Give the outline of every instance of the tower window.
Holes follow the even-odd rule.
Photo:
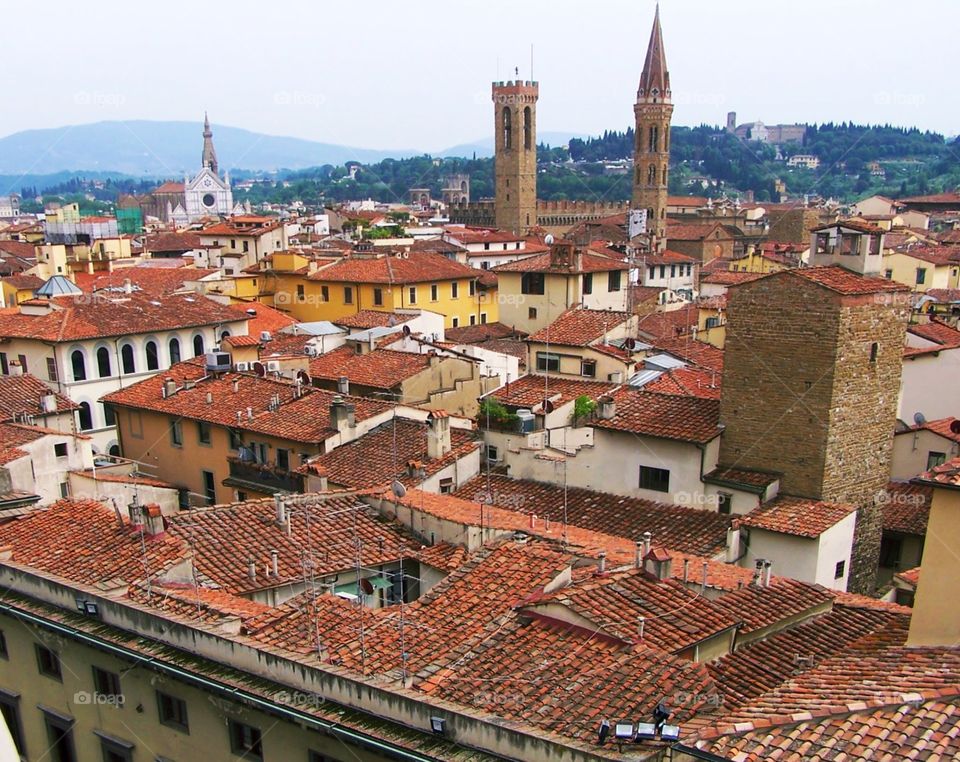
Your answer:
[[[657,152],[659,149],[659,135],[657,126],[650,126],[648,132],[648,152]]]
[[[668,170],[666,165],[665,165],[662,170],[662,183],[663,185],[667,185],[668,179],[667,181]]]
[[[876,363],[878,355],[879,344],[876,342],[872,342],[870,349],[870,363]]]
[[[504,107],[502,114],[503,136],[503,141],[504,149],[509,150],[512,148],[512,115],[509,107]]]
[[[654,185],[656,182],[656,166],[652,164],[648,166],[647,185]]]
[[[524,143],[524,148],[529,151],[532,147],[532,128],[532,113],[531,109],[528,105],[524,110],[523,115]]]

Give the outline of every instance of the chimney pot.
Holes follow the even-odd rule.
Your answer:
[[[643,553],[644,557],[650,552],[652,545],[652,533],[648,531],[643,533]]]
[[[257,575],[256,572],[256,565],[255,561],[251,558],[248,562],[248,575],[251,580],[255,580]]]
[[[641,541],[637,541],[635,549],[635,568],[642,569],[643,565],[644,549],[644,543]]]
[[[279,555],[277,550],[271,550],[270,554],[271,556],[271,564],[272,574],[274,578],[279,577],[278,564],[278,555]]]
[[[598,555],[598,574],[606,574],[606,554],[603,550]]]

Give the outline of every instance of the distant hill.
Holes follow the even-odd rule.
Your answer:
[[[196,122],[135,121],[111,121],[49,129],[25,130],[0,139],[0,175],[29,173],[33,176],[73,171],[122,173],[134,176],[178,176],[186,172],[195,172],[199,165],[202,144],[201,125]],[[378,150],[358,148],[288,137],[272,136],[232,127],[213,125],[215,143],[221,167],[258,170],[299,169],[327,164],[339,165],[350,160],[371,163],[387,158],[400,158],[423,153],[413,150]]]
[[[492,135],[490,137],[477,141],[455,145],[436,154],[439,157],[458,157],[471,158],[475,153],[478,159],[493,156],[494,150],[494,139]],[[537,139],[538,143],[555,147],[567,145],[572,138],[587,138],[584,134],[568,132],[555,131],[553,132],[537,132]]]

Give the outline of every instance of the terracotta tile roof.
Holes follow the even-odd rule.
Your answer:
[[[256,347],[260,345],[260,342],[258,337],[251,335],[240,335],[236,336],[227,336],[221,342],[235,348],[240,347]]]
[[[282,223],[271,218],[251,218],[259,221],[255,223],[241,224],[241,218],[236,217],[228,221],[224,221],[212,224],[200,230],[198,234],[205,237],[216,235],[243,237],[256,237],[280,228]]]
[[[130,267],[116,270],[111,273],[99,276],[93,279],[88,291],[114,291],[121,297],[127,280],[134,290],[150,294],[161,295],[171,294],[183,290],[188,282],[201,280],[219,272],[217,269],[204,269],[188,267],[167,268],[147,267]]]
[[[152,191],[152,193],[177,193],[181,194],[185,192],[184,182],[168,181],[162,184]]]
[[[611,420],[595,419],[589,424],[596,428],[703,444],[712,440],[722,432],[719,423],[719,400],[699,397],[648,392],[641,389],[621,388],[613,394],[616,404],[615,415]]]
[[[720,285],[735,285],[740,283],[749,282],[764,277],[765,274],[752,272],[738,272],[726,270],[717,270],[701,277],[701,283],[715,284]]]
[[[398,325],[408,321],[415,316],[412,315],[397,313],[391,311],[361,310],[352,315],[336,318],[333,322],[338,326],[352,328],[365,329]]]
[[[206,371],[198,362],[185,362],[171,367],[168,371],[104,396],[103,401],[113,405],[151,411],[175,417],[206,421],[213,424],[278,437],[289,441],[315,443],[325,440],[336,433],[331,427],[330,407],[336,393],[310,387],[303,388],[299,399],[295,395],[295,386],[288,381],[270,378],[262,378],[249,374],[227,373],[200,381]],[[344,397],[345,401],[355,404],[357,420],[362,420],[391,409],[388,403],[366,398]],[[178,388],[175,394],[164,398],[162,392],[165,378],[173,378]],[[274,395],[281,395],[281,406],[274,411],[269,408]],[[192,388],[185,388],[186,381],[195,382]],[[247,414],[248,407],[253,411],[252,420]],[[212,402],[207,402],[207,394],[212,395]],[[238,390],[232,389],[235,381]]]
[[[304,583],[304,552],[311,554],[314,574],[324,576],[355,568],[359,549],[361,566],[367,568],[395,561],[408,553],[404,549],[420,546],[395,526],[374,517],[368,508],[355,497],[333,493],[327,495],[315,493],[291,498],[287,508],[290,525],[289,530],[277,525],[274,499],[264,499],[181,512],[169,519],[168,534],[191,545],[197,571],[227,591],[236,594],[247,594],[257,590]],[[277,552],[277,576],[272,575],[272,550]],[[256,578],[249,576],[250,559],[256,564]]]
[[[954,192],[945,192],[943,193],[917,196],[902,198],[897,200],[900,204],[921,203],[956,204],[960,209],[960,193]]]
[[[187,231],[169,232],[165,231],[146,236],[144,240],[144,250],[148,252],[183,252],[203,248],[200,237],[196,233]]]
[[[928,484],[939,487],[960,488],[960,456],[937,466],[923,474],[917,479],[922,483]]]
[[[603,338],[605,334],[621,326],[632,318],[631,314],[625,312],[592,310],[575,307],[565,311],[549,325],[535,332],[528,337],[529,342],[546,342],[569,346],[587,346]]]
[[[0,240],[0,254],[15,258],[23,260],[35,260],[36,254],[35,245],[24,241]],[[4,256],[4,259],[9,258]]]
[[[20,458],[28,455],[27,451],[20,448],[24,445],[37,440],[49,433],[49,430],[9,423],[0,423],[0,465],[5,465]]]
[[[708,665],[708,670],[717,682],[725,698],[725,708],[731,710],[741,706],[769,691],[801,672],[815,668],[820,662],[843,651],[849,644],[886,626],[892,621],[905,615],[888,611],[835,604],[831,610],[757,640],[739,646],[735,652],[722,657]]]
[[[721,226],[719,222],[694,224],[692,223],[672,223],[668,221],[666,232],[667,241],[673,240],[690,241],[700,241],[712,234],[717,228]]]
[[[960,259],[960,247],[951,245],[935,246],[911,246],[907,245],[896,250],[894,253],[905,255],[937,266],[945,266],[956,265]]]
[[[186,558],[189,550],[185,543],[167,534],[146,538],[143,552],[140,532],[133,530],[125,518],[121,528],[113,508],[91,499],[64,499],[47,508],[34,511],[16,520],[0,525],[0,545],[12,545],[12,560],[80,583],[93,584],[119,578],[129,583],[145,578],[162,575],[168,568]]]
[[[701,265],[701,279],[708,274],[719,272],[729,272],[730,265],[732,261],[730,258],[715,257]]]
[[[0,420],[11,420],[20,415],[44,416],[40,403],[41,398],[52,394],[56,400],[57,406],[56,413],[75,410],[80,407],[71,400],[63,395],[54,392],[43,382],[31,374],[25,374],[20,376],[0,375]]]
[[[2,278],[2,282],[14,288],[24,290],[29,289],[35,291],[43,285],[44,281],[35,275],[25,274],[20,275],[9,275]]]
[[[127,594],[127,598],[162,612],[204,622],[218,622],[238,618],[244,621],[263,615],[273,610],[272,606],[243,598],[219,588],[164,582],[150,585],[139,584],[131,585]]]
[[[857,295],[884,292],[907,292],[911,289],[907,286],[884,278],[861,275],[846,269],[838,265],[800,268],[782,271],[798,277],[802,277],[838,293],[846,295]],[[772,276],[779,275],[775,272]]]
[[[756,491],[764,490],[779,479],[779,475],[770,473],[719,466],[704,476],[704,481],[742,486],[751,487]]]
[[[475,477],[453,494],[465,500],[489,504],[527,516],[534,514],[539,519],[562,524],[565,513],[569,524],[593,531],[621,537],[633,542],[641,541],[645,532],[650,532],[655,542],[671,550],[712,557],[725,550],[727,530],[732,519],[711,510],[702,510],[574,487],[566,487],[494,474]]]
[[[751,583],[738,590],[726,593],[716,600],[716,604],[736,620],[742,622],[741,633],[748,634],[778,625],[785,620],[822,611],[825,607],[829,608],[833,600],[832,592],[820,586],[784,577],[773,577],[766,588]]]
[[[464,244],[481,243],[513,243],[524,240],[523,237],[506,231],[493,228],[465,227],[449,225],[443,229],[446,236]]]
[[[431,546],[426,546],[418,551],[418,559],[421,564],[426,564],[436,569],[452,572],[464,565],[469,559],[469,554],[465,547],[446,543],[438,543]]]
[[[309,280],[355,283],[412,284],[461,279],[474,279],[478,277],[478,271],[465,265],[460,264],[441,255],[429,252],[416,252],[402,257],[386,255],[374,257],[355,256],[343,259],[319,269],[308,276]]]
[[[582,257],[578,268],[575,262],[568,263],[558,262],[553,251],[508,263],[492,268],[493,273],[512,273],[537,272],[567,274],[602,272],[618,270],[630,270],[630,265],[624,261],[582,251]]]
[[[656,348],[664,351],[684,361],[703,368],[719,372],[723,370],[724,351],[708,343],[690,338],[683,337],[679,338],[659,338],[652,341]]]
[[[258,338],[262,332],[267,331],[273,334],[279,334],[281,330],[289,326],[296,324],[296,320],[288,314],[262,303],[231,303],[229,308],[248,320],[247,333]]]
[[[310,465],[318,465],[325,471],[331,485],[342,487],[363,488],[389,484],[398,477],[403,483],[412,485],[419,482],[409,476],[408,463],[415,461],[420,462],[428,478],[478,449],[479,443],[471,431],[451,427],[451,451],[441,458],[431,459],[427,456],[429,431],[427,424],[398,418],[374,429],[358,439],[311,460]]]
[[[688,304],[677,309],[661,312],[656,312],[640,317],[638,323],[638,332],[652,341],[663,339],[675,339],[679,337],[688,335],[699,324],[699,307],[694,304]]]
[[[854,230],[863,233],[885,233],[884,229],[861,218],[850,218],[840,220],[816,227],[811,229],[811,232],[816,232],[835,229],[840,227]]]
[[[740,517],[740,524],[773,532],[808,538],[816,538],[856,510],[856,506],[791,496],[781,494],[748,514]]]
[[[931,320],[927,323],[923,324],[911,324],[908,328],[908,333],[945,347],[960,347],[960,331],[953,327],[947,324],[937,320]]]
[[[43,315],[22,314],[19,307],[0,309],[0,337],[14,337],[56,342],[65,342],[85,339],[123,336],[192,327],[234,323],[244,319],[229,308],[205,297],[181,295],[114,294],[110,293],[94,297],[63,297],[55,299],[49,312]]]
[[[456,343],[471,344],[480,344],[490,340],[523,337],[527,336],[526,332],[499,322],[445,329],[445,338],[449,341]]]
[[[640,255],[638,262],[639,266],[669,265],[674,264],[688,264],[699,265],[699,260],[695,258],[667,249],[659,252],[651,252]]]
[[[599,397],[612,391],[618,386],[614,383],[562,378],[555,378],[539,375],[526,375],[501,387],[488,395],[506,406],[518,408],[531,408],[542,404],[546,398],[551,400],[555,406],[563,405],[581,396],[585,395],[595,400]]]
[[[670,369],[642,387],[644,391],[666,394],[699,397],[707,399],[720,399],[722,374],[701,368],[686,367]]]
[[[430,366],[430,355],[382,349],[378,349],[364,354],[358,354],[349,346],[343,346],[335,350],[311,359],[309,366],[309,373],[313,378],[334,381],[345,375],[352,383],[377,389],[390,390],[407,379],[420,373]]]
[[[633,568],[606,574],[595,574],[574,580],[573,584],[542,596],[525,607],[526,611],[538,612],[542,606],[559,605],[582,617],[603,634],[629,644],[643,644],[677,654],[707,639],[736,626],[738,620],[719,603],[703,598],[674,579],[659,580],[644,571]],[[644,619],[643,637],[638,631],[639,619]]]
[[[676,196],[668,196],[667,203],[668,206],[685,206],[699,208],[707,205],[708,201],[706,197],[679,195]]]
[[[154,478],[139,472],[133,472],[125,474],[112,473],[102,468],[71,471],[71,473],[101,482],[129,484],[171,489],[178,489],[177,485]]]
[[[951,289],[930,289],[923,293],[940,303],[949,303],[960,302],[960,288],[955,288]]]

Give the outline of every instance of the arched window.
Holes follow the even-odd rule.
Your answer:
[[[648,132],[648,150],[651,152],[657,152],[659,149],[659,135],[657,126],[650,126]]]
[[[510,150],[512,146],[512,115],[509,107],[504,106],[502,114],[503,132],[503,139],[504,149]]]
[[[635,169],[636,183],[640,183],[642,178],[641,168],[638,164]]]
[[[110,446],[108,454],[114,457],[120,457],[121,454],[119,445],[115,444]]]
[[[169,360],[171,365],[179,363],[181,360],[181,351],[179,339],[174,337],[169,340]]]
[[[145,347],[146,361],[148,370],[159,370],[159,356],[157,343],[152,340],[146,342]]]
[[[649,185],[654,185],[656,182],[656,166],[652,164],[648,166],[647,183]]]
[[[229,330],[223,330],[220,337],[221,341],[223,341],[223,340],[231,335]]]
[[[531,109],[528,105],[524,110],[523,115],[524,143],[524,148],[528,150],[532,148],[532,143],[533,139],[532,132],[533,128],[532,121],[532,113]]]
[[[116,425],[116,418],[115,413],[112,407],[108,405],[101,403],[101,406],[103,410],[104,420],[106,426],[112,426]]]
[[[466,181],[461,181],[460,186],[461,193],[462,192],[466,192],[467,188],[467,186]]]
[[[193,340],[193,346],[194,356],[197,357],[203,356],[205,352],[204,345],[204,341],[202,335],[196,335]]]
[[[662,183],[663,185],[667,185],[668,181],[668,170],[666,165],[665,165],[662,170]]]
[[[121,349],[121,363],[123,372],[127,374],[131,374],[136,372],[135,359],[133,346],[130,344],[125,344]]]
[[[89,403],[84,401],[79,404],[79,426],[82,431],[90,430],[93,428],[92,413],[91,408]]]
[[[73,379],[75,381],[81,381],[86,379],[85,357],[82,351],[78,349],[71,352],[71,360]]]
[[[670,151],[669,150],[670,136],[670,132],[669,128],[665,131],[664,138],[664,152]]]
[[[106,378],[112,375],[110,352],[107,347],[99,347],[96,354],[97,358],[98,373],[100,378]]]

